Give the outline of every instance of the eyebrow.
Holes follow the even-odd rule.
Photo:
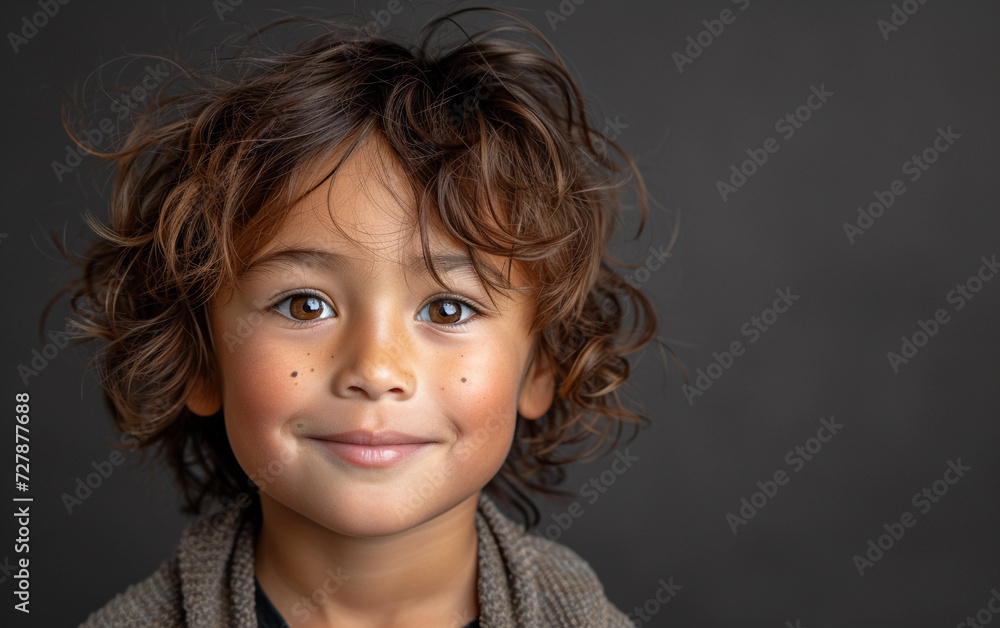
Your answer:
[[[311,249],[285,249],[273,253],[253,262],[245,269],[244,274],[260,271],[262,266],[271,265],[295,265],[315,269],[346,273],[355,269],[352,257],[330,251]],[[431,260],[440,273],[468,277],[480,284],[480,280],[472,261],[466,254],[456,253],[431,254]],[[430,275],[422,256],[415,256],[408,259],[405,266],[407,272],[421,276]],[[483,273],[502,286],[505,281],[503,274],[491,265],[486,263]]]

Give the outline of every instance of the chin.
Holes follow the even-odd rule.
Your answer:
[[[429,495],[425,498],[417,499],[411,494],[409,500],[404,492],[391,491],[387,494],[381,491],[361,488],[357,491],[349,491],[331,496],[322,503],[289,504],[272,497],[272,501],[278,501],[279,508],[338,534],[354,537],[385,537],[409,531],[448,512],[476,495],[476,491],[450,498],[442,495]]]

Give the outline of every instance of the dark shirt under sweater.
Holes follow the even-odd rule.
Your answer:
[[[257,620],[258,628],[290,628],[288,623],[284,620],[273,604],[266,595],[255,575],[254,579],[255,587],[255,609]],[[463,628],[480,628],[480,624],[477,618]]]

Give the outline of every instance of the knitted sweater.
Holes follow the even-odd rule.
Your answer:
[[[569,548],[525,532],[523,527],[506,517],[486,495],[481,495],[476,516],[478,543],[478,590],[481,628],[535,627],[556,628],[627,628],[634,625],[604,595],[603,589],[590,566]],[[172,558],[164,561],[150,577],[129,587],[87,618],[82,628],[137,626],[211,628],[229,627],[256,628],[254,574],[254,530],[245,518],[235,518],[227,526],[204,519],[188,525]]]

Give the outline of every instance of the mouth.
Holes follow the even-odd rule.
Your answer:
[[[375,431],[356,430],[335,434],[309,437],[309,440],[326,451],[333,454],[343,461],[353,466],[367,468],[385,468],[401,463],[437,442],[433,439],[394,431]]]

